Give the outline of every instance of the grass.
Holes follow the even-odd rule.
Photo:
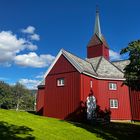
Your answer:
[[[140,140],[139,134],[140,130],[140,123],[111,123],[110,125],[102,126],[104,125],[97,126],[93,126],[77,123],[68,122],[56,119],[43,117],[35,115],[25,112],[18,112],[10,110],[2,110],[1,108],[0,113],[0,140],[104,140],[102,139],[109,140],[125,140],[123,139],[132,140]]]

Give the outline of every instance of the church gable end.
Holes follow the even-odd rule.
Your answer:
[[[63,73],[72,72],[77,71],[75,67],[66,59],[64,55],[61,55],[53,67],[49,73],[49,75]]]

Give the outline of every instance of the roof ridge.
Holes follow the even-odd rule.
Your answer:
[[[105,47],[109,48],[109,46],[107,42],[105,37],[104,36],[103,34],[101,39],[103,43],[105,46]]]
[[[90,63],[93,69],[97,75],[98,76],[98,74],[96,72],[96,71],[91,63]]]
[[[101,56],[99,61],[98,62],[97,66],[96,67],[96,73],[98,69],[102,59],[102,56]]]
[[[111,62],[102,56],[102,57],[112,65],[118,69],[119,71],[123,73],[120,69]]]
[[[72,53],[63,49],[63,50],[67,52],[80,59],[83,61],[88,62],[86,63],[92,64],[90,63],[84,59],[80,58],[79,56],[75,55]]]
[[[101,42],[102,43],[103,43],[102,39],[95,33],[95,34],[99,39]],[[102,37],[102,36],[101,35],[101,37]]]
[[[93,69],[94,73],[95,71],[96,76],[97,74],[91,63],[87,61],[86,60],[79,57],[71,53],[70,52],[63,49],[62,52],[66,53],[64,52],[69,53],[75,57],[76,57],[81,60],[89,64],[90,64]],[[79,64],[80,63],[75,62],[80,66],[81,67]],[[70,56],[69,57],[72,59]],[[74,59],[73,61],[75,61]],[[82,67],[82,69],[83,69],[83,68]]]
[[[99,43],[97,45],[101,43],[102,45],[103,43],[103,41],[99,38],[97,34],[95,34],[97,33],[93,34],[87,45],[88,48],[93,40],[94,38],[95,40],[95,36],[99,41]],[[95,46],[96,46],[96,45],[95,44]]]
[[[71,58],[71,56],[67,56],[67,57],[70,57],[72,61],[74,61],[75,63],[78,64],[78,65],[81,68],[81,70],[83,70],[83,68],[76,61]],[[66,50],[63,49],[62,51],[62,55],[64,53],[64,55],[66,55],[65,52],[67,52]],[[72,54],[74,56],[74,55]],[[68,52],[69,53],[69,52]],[[71,53],[70,53],[71,54]],[[66,57],[66,56],[65,56]]]

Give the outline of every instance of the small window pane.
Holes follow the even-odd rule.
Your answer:
[[[64,78],[59,78],[61,79],[57,79],[57,86],[64,86]]]
[[[118,100],[116,99],[110,99],[110,108],[118,108]]]
[[[117,90],[117,84],[115,83],[109,83],[109,90]]]
[[[110,107],[113,107],[113,100],[111,100],[110,103]]]
[[[61,84],[64,85],[64,79],[61,79]]]

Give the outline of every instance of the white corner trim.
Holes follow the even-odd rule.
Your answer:
[[[124,78],[108,78],[98,77],[94,75],[90,74],[86,72],[83,72],[83,74],[87,75],[100,80],[115,80],[124,81],[126,79]]]
[[[55,58],[55,59],[50,66],[44,75],[43,79],[47,78],[46,77],[49,73],[55,64],[62,54],[62,49],[61,49]]]

